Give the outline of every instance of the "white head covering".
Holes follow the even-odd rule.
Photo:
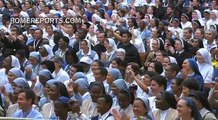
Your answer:
[[[211,61],[211,55],[209,51],[208,53],[208,50],[204,48],[199,49],[197,52],[199,52],[202,56],[204,60],[204,62],[211,65],[212,64]]]
[[[93,17],[97,20],[96,21],[100,22],[101,20],[100,16],[96,15],[98,14],[93,14],[92,17]]]
[[[20,63],[18,59],[18,58],[13,55],[11,55],[11,66],[15,68],[20,68]]]
[[[218,19],[218,10],[215,10],[215,9],[210,12],[213,12],[216,16]]]
[[[176,59],[174,57],[170,56],[169,55],[170,63],[174,63],[178,64]]]
[[[196,12],[199,20],[200,19],[202,18],[201,14],[199,10],[194,10],[194,12]]]
[[[29,16],[27,12],[21,11],[20,14],[23,18],[29,18]]]
[[[46,44],[44,45],[43,46],[47,52],[48,54],[47,58],[49,59],[54,56],[52,49],[49,45]]]

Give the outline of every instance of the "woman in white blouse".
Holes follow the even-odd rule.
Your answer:
[[[204,82],[204,87],[207,88],[205,89],[210,88],[210,83],[212,82],[212,78],[214,69],[211,62],[211,56],[207,49],[203,48],[202,48],[200,49],[196,52],[196,54],[197,62],[199,70],[203,78]]]

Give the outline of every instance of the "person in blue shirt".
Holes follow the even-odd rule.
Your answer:
[[[35,99],[35,95],[33,91],[28,89],[26,89],[24,90],[19,93],[17,103],[18,103],[21,110],[18,111],[13,114],[12,117],[21,118],[30,118],[39,119],[43,119],[43,117],[41,113],[36,110],[32,108],[32,104],[34,103]]]

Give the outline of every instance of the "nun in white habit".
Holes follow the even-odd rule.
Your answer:
[[[200,49],[196,52],[197,64],[200,72],[204,80],[204,84],[207,84],[212,82],[212,78],[214,70],[213,66],[212,65],[211,59],[211,55],[208,51],[207,49],[203,48]]]

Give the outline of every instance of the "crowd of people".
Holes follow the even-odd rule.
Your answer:
[[[0,116],[4,118],[24,118],[58,120],[217,120],[218,114],[218,2],[215,0],[32,0],[0,0],[0,108]],[[55,19],[58,21],[43,21],[39,22],[29,21],[13,21],[20,18],[36,20],[51,19]],[[70,19],[71,21],[65,22]]]

